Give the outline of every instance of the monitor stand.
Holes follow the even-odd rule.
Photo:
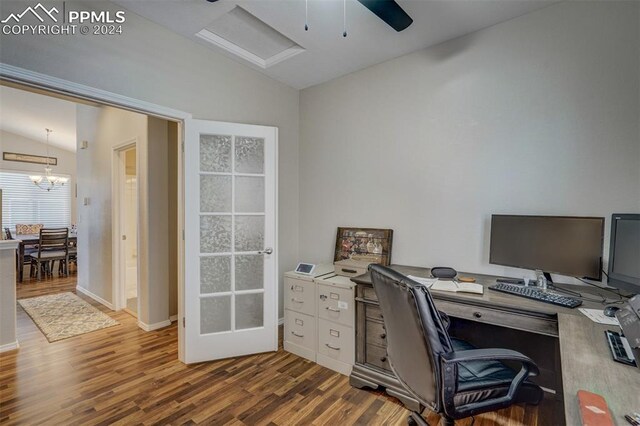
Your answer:
[[[553,282],[550,274],[541,270],[536,270],[535,273],[537,278],[536,283],[537,287],[539,287],[542,291],[546,291],[548,287],[553,285]]]

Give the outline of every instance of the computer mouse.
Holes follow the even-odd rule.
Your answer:
[[[615,306],[607,306],[603,311],[604,315],[608,317],[615,317],[615,313],[620,310],[620,308]]]

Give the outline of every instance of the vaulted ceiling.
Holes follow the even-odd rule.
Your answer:
[[[44,143],[46,139],[45,127],[53,130],[50,136],[50,144],[59,148],[76,152],[76,103],[52,97],[0,85],[0,130],[8,132]]]
[[[198,43],[205,45],[292,87],[306,88],[396,57],[459,37],[550,5],[554,1],[536,0],[398,0],[398,2],[413,19],[414,23],[402,32],[396,32],[356,0],[220,0],[213,3],[203,0],[113,0],[116,4],[159,24]],[[225,23],[225,15],[234,10],[238,13],[237,6],[281,34],[280,42],[287,43],[287,39],[305,50],[272,65],[240,57],[220,47],[226,37],[237,37],[236,44],[250,43],[251,39],[265,51],[275,46],[265,43],[280,36],[263,34],[261,42],[260,30],[244,27],[237,20],[235,11]],[[195,35],[216,22],[222,26],[222,34],[217,45]],[[343,7],[346,7],[346,20],[347,38],[343,36]],[[305,7],[308,7],[309,30],[305,31]]]

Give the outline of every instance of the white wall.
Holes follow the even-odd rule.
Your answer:
[[[197,118],[275,126],[279,128],[279,230],[279,260],[281,272],[292,269],[297,261],[298,223],[298,91],[265,76],[136,15],[127,11],[122,36],[1,36],[0,62],[5,63],[191,113]],[[103,10],[116,7],[108,2],[96,1],[86,3],[66,1],[67,9],[93,8]],[[24,2],[2,1],[3,13],[24,10]]]
[[[89,142],[87,149],[77,149],[78,194],[78,286],[113,304],[112,249],[112,169],[113,147],[137,138],[139,157],[147,148],[147,116],[109,107],[100,108],[84,105],[77,105],[77,137],[78,143],[84,140]],[[148,316],[148,311],[143,305],[139,317]],[[140,271],[141,281],[147,277]],[[84,198],[88,198],[88,204],[84,205]],[[137,256],[143,255],[142,249]],[[147,291],[146,287],[139,292]],[[141,188],[143,183],[139,181]]]
[[[71,185],[71,223],[76,223],[77,219],[76,212],[76,199],[75,195],[76,175],[76,156],[75,152],[65,150],[50,146],[49,151],[51,157],[57,158],[57,166],[52,166],[53,174],[64,174],[70,176],[70,180],[66,185]],[[0,152],[9,152],[29,154],[42,156],[46,155],[46,145],[38,141],[8,132],[0,130]],[[5,161],[0,156],[0,170],[10,170],[15,171],[44,173],[44,165],[9,161]]]
[[[395,229],[392,263],[429,266],[446,265],[460,270],[519,276],[530,272],[489,265],[489,222],[491,213],[606,216],[606,242],[612,212],[640,212],[640,155],[639,102],[640,2],[564,2],[446,43],[374,66],[301,92],[300,151],[300,259],[317,262],[331,260],[336,226],[363,226]]]

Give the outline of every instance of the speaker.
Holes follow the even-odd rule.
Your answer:
[[[449,267],[434,267],[430,270],[432,277],[437,278],[443,278],[450,279],[456,277],[457,273],[458,272],[454,269]]]

